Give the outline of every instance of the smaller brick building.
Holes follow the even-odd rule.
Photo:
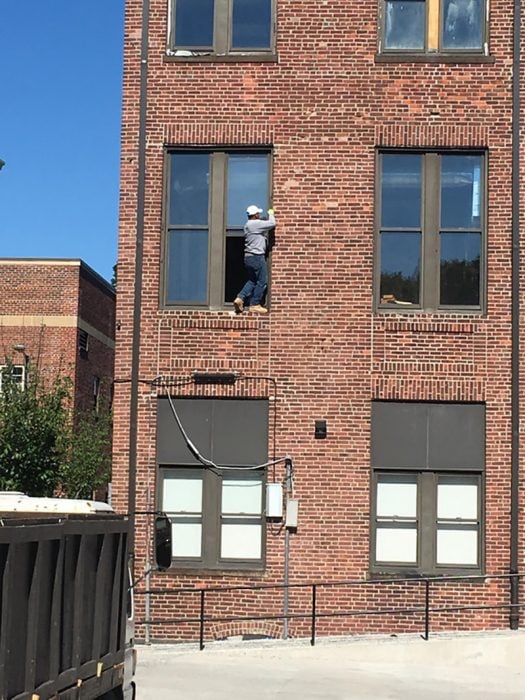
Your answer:
[[[69,375],[73,383],[74,409],[89,409],[100,397],[102,392],[109,392],[113,378],[114,364],[115,293],[110,284],[79,259],[54,259],[0,258],[0,365],[8,357],[17,365],[21,379],[29,365],[35,365],[45,374],[55,373]]]

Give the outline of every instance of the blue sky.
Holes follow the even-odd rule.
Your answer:
[[[0,257],[39,257],[81,258],[109,281],[117,255],[119,168],[124,0],[0,0],[0,156],[7,164],[0,173]]]

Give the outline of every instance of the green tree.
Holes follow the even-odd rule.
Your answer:
[[[111,453],[112,415],[108,406],[102,405],[97,412],[93,411],[86,411],[79,414],[75,417],[67,460],[63,463],[60,475],[62,489],[65,494],[72,498],[91,498],[95,489],[106,484],[110,480],[111,468]]]
[[[45,381],[36,369],[29,370],[23,387],[14,372],[12,363],[6,360],[6,366],[2,373],[0,399],[0,490],[18,490],[33,496],[50,496],[58,493],[72,498],[91,497],[95,489],[108,481],[111,473],[111,440],[112,420],[111,411],[107,405],[101,405],[98,412],[87,411],[74,415],[71,410],[71,382],[68,378],[60,377]]]
[[[68,378],[57,377],[46,387],[35,372],[31,372],[26,375],[24,388],[13,372],[13,365],[8,360],[2,374],[2,390],[0,394],[0,490],[18,490],[33,495],[52,495],[59,481],[61,468],[69,449],[69,426],[70,418],[69,406],[71,384]]]

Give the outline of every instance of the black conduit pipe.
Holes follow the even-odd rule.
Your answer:
[[[519,609],[519,579],[517,575],[519,568],[519,501],[520,455],[519,433],[520,423],[520,254],[520,121],[521,35],[521,0],[514,0],[513,27],[513,64],[512,87],[512,291],[512,359],[511,417],[512,429],[511,460],[511,503],[510,526],[510,558],[511,588],[510,628],[514,630],[518,629],[520,620]]]
[[[147,91],[148,65],[149,24],[149,0],[143,0],[142,16],[139,113],[138,156],[138,178],[136,212],[136,226],[133,319],[131,367],[130,406],[128,486],[128,511],[131,523],[130,544],[130,552],[134,553],[135,529],[136,492],[138,396],[139,379],[140,339],[143,255],[145,192]]]

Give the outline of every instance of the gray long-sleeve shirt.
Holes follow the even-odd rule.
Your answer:
[[[248,219],[244,227],[245,242],[245,246],[244,250],[245,256],[258,255],[263,255],[266,251],[269,231],[275,228],[276,222],[273,215],[269,215],[268,220],[256,219]]]

